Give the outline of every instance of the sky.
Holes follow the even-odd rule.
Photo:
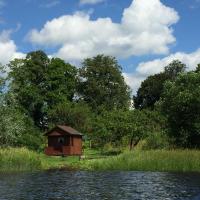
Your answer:
[[[101,54],[115,56],[122,67],[123,74],[127,83],[135,94],[142,81],[150,75],[163,71],[164,67],[174,60],[178,59],[186,64],[188,70],[194,70],[200,61],[200,0],[19,0],[15,1],[11,0],[0,0],[0,63],[5,65],[15,58],[24,58],[28,52],[40,49],[44,51],[50,56],[58,57],[66,61],[78,66],[84,58],[91,57]]]

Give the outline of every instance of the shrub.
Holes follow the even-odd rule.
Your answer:
[[[153,133],[148,136],[143,140],[141,140],[137,146],[137,149],[145,150],[158,149],[169,149],[170,145],[169,143],[169,139],[165,134],[160,132],[155,132],[157,133]]]

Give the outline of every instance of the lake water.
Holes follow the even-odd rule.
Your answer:
[[[186,174],[142,172],[98,172],[54,171],[48,171],[46,172],[28,173],[4,175],[0,174],[0,200],[79,200],[155,200],[200,200],[200,174]]]

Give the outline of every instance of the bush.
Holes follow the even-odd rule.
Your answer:
[[[170,145],[169,144],[169,139],[164,133],[156,132],[151,134],[143,140],[141,140],[137,146],[137,149],[145,150],[158,149],[169,149]]]
[[[102,154],[105,155],[109,156],[110,155],[117,155],[121,153],[122,152],[120,148],[113,147],[111,143],[107,143],[109,144],[104,145],[104,147],[102,151]]]

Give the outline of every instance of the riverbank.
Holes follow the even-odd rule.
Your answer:
[[[115,156],[108,156],[104,157],[97,151],[86,151],[85,153],[86,159],[79,161],[79,157],[49,157],[43,154],[39,154],[35,152],[30,151],[24,148],[10,148],[6,149],[0,149],[0,172],[13,172],[28,171],[45,170],[63,168],[69,170],[73,170],[106,171],[110,170],[127,171],[145,171],[180,172],[200,172],[200,150],[173,150],[169,151],[163,150],[141,151],[125,152],[119,155]]]
[[[3,148],[5,149],[0,149],[0,171],[1,173],[8,172],[14,172],[29,171],[33,171],[42,169],[42,162],[39,154],[35,152],[29,150],[25,148]]]
[[[80,168],[90,170],[112,170],[135,171],[149,171],[172,172],[200,172],[200,151],[194,150],[172,150],[168,151],[164,150],[153,150],[149,151],[136,151],[123,153],[119,155],[103,159],[98,159],[82,161],[79,164]]]

